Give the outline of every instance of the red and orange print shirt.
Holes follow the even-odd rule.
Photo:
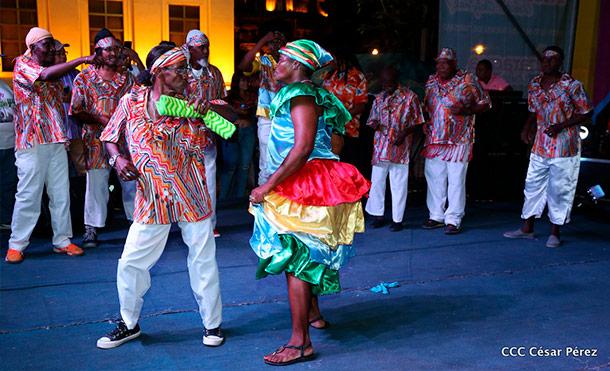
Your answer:
[[[94,66],[89,66],[77,75],[74,81],[71,101],[70,114],[73,115],[83,112],[93,115],[107,116],[111,117],[116,109],[122,96],[129,92],[134,83],[132,75],[128,72],[115,74],[112,80],[104,80],[99,74],[97,70]],[[108,167],[106,152],[102,143],[99,138],[104,128],[102,125],[96,122],[83,122],[82,136],[85,146],[85,155],[87,169],[100,169]]]
[[[31,148],[38,144],[60,143],[67,141],[63,120],[64,116],[64,109],[62,103],[63,89],[59,80],[53,81],[42,81],[38,80],[44,68],[31,58],[26,56],[19,56],[16,61],[13,73],[13,87],[16,106],[14,116],[15,132],[16,136],[15,143],[15,150],[22,150]]]
[[[335,95],[344,105],[350,112],[356,104],[366,104],[368,99],[367,83],[366,78],[362,72],[355,68],[351,68],[346,72],[339,73],[335,71],[330,77],[324,80],[323,85],[324,88]],[[360,121],[361,114],[354,114],[349,122],[345,126],[345,135],[349,137],[359,137]]]
[[[537,131],[532,152],[542,157],[549,158],[578,156],[580,152],[580,145],[579,126],[572,126],[563,130],[555,137],[551,137],[543,132],[550,126],[562,123],[571,118],[573,114],[585,114],[591,111],[592,107],[582,83],[565,73],[559,81],[552,85],[548,90],[544,90],[541,85],[542,75],[535,77],[528,86],[528,107],[529,111],[536,114],[537,122]]]
[[[372,163],[374,165],[380,162],[386,161],[399,164],[408,164],[412,140],[412,135],[407,137],[401,145],[394,145],[399,133],[409,127],[421,124],[424,122],[421,105],[418,96],[408,88],[404,87],[400,87],[391,94],[384,92],[378,94],[374,100],[367,124],[372,126],[376,120],[379,124],[374,136],[374,149]]]
[[[470,160],[472,155],[472,145],[474,141],[474,127],[475,119],[474,115],[461,115],[452,113],[451,108],[456,105],[471,106],[477,104],[485,104],[491,107],[491,101],[487,92],[482,89],[473,75],[464,71],[458,70],[454,77],[447,81],[443,81],[437,74],[431,75],[426,84],[425,108],[431,119],[425,127],[426,139],[423,155],[428,158],[439,158],[445,161],[460,162],[466,162]]]
[[[132,160],[139,173],[135,203],[134,221],[145,224],[168,224],[178,222],[196,222],[207,218],[211,213],[212,209],[205,176],[204,157],[204,149],[207,142],[205,124],[200,120],[163,116],[153,121],[147,110],[150,87],[133,88],[132,93],[124,96],[101,136],[101,141],[117,143],[124,132]]]

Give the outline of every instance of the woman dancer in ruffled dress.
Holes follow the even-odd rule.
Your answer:
[[[272,125],[267,153],[262,153],[268,160],[267,174],[263,174],[267,181],[252,191],[250,212],[256,217],[251,246],[260,259],[256,278],[286,272],[292,323],[292,335],[288,343],[264,357],[265,364],[282,365],[309,360],[314,357],[314,351],[309,335],[309,327],[324,328],[329,325],[320,314],[316,295],[340,292],[339,270],[353,254],[352,245],[354,233],[364,231],[364,218],[360,200],[368,192],[370,184],[353,166],[339,161],[337,156],[332,153],[330,141],[333,132],[343,134],[346,124],[351,118],[350,114],[335,96],[314,85],[310,79],[313,72],[331,61],[332,57],[314,41],[298,40],[288,44],[280,50],[281,57],[275,71],[275,78],[287,84],[278,92],[271,105]]]

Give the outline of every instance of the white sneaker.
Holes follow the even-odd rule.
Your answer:
[[[556,248],[560,246],[561,245],[561,241],[560,240],[557,236],[553,235],[550,235],[546,243],[546,247],[552,248]]]
[[[221,329],[220,327],[216,327],[218,328],[207,330],[209,329],[204,329],[203,344],[207,346],[214,347],[216,347],[222,345],[225,339]]]

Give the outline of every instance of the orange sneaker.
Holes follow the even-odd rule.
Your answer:
[[[9,248],[6,255],[5,260],[8,263],[12,264],[16,264],[20,263],[24,260],[23,253],[17,250],[10,248]]]
[[[72,243],[67,246],[62,248],[54,247],[53,250],[54,252],[62,254],[66,254],[70,256],[79,256],[84,254],[84,252],[81,248],[76,245]]]

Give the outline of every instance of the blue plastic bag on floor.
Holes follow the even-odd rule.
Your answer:
[[[398,287],[400,286],[398,282],[381,282],[380,284],[373,287],[369,290],[375,293],[381,293],[385,295],[389,294],[389,288],[393,288]]]

